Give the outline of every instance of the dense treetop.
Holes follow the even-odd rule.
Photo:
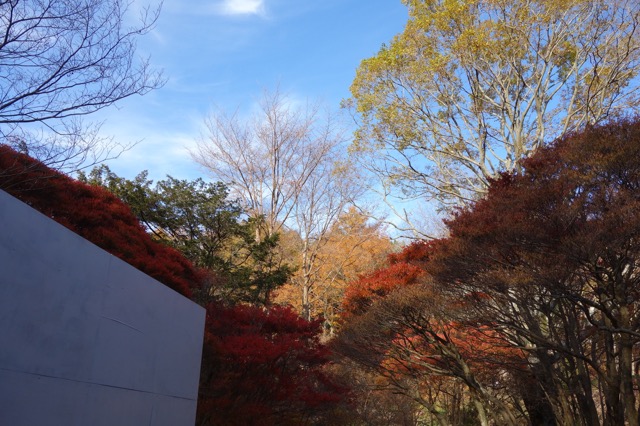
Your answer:
[[[382,375],[388,386],[416,400],[438,424],[449,424],[471,406],[479,423],[518,424],[524,421],[534,424],[574,423],[586,419],[595,424],[622,424],[625,419],[638,420],[638,407],[633,360],[638,351],[640,320],[640,245],[640,120],[623,119],[566,135],[523,161],[519,172],[507,173],[491,180],[485,197],[460,210],[447,223],[450,236],[426,245],[413,245],[391,260],[390,266],[360,279],[347,292],[347,303],[355,317],[348,318],[336,347],[348,357]],[[454,388],[460,397],[458,404],[445,398]],[[414,259],[403,264],[395,259]]]
[[[127,205],[105,189],[84,184],[58,172],[52,170],[36,160],[14,151],[9,147],[0,145],[0,168],[4,172],[0,178],[0,188],[31,206],[74,232],[182,294],[188,296],[202,285],[203,274],[176,250],[153,240]]]

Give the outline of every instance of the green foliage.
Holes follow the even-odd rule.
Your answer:
[[[238,203],[228,199],[228,190],[225,184],[204,182],[201,178],[192,181],[176,179],[170,176],[154,184],[145,170],[131,180],[120,177],[103,165],[94,169],[88,174],[79,173],[80,180],[93,185],[105,187],[130,206],[134,213],[156,239],[180,251],[196,265],[209,271],[209,285],[199,297],[205,302],[212,297],[219,297],[230,302],[243,301],[253,303],[268,303],[271,292],[286,282],[292,271],[288,266],[277,262],[274,253],[278,245],[278,235],[256,241],[255,233],[260,221],[247,219]]]
[[[215,205],[228,207],[210,211],[228,220],[226,213],[233,217],[228,228],[242,231],[231,235],[241,241],[250,241],[257,224],[238,219],[239,210],[230,208],[222,184],[208,185],[199,180],[194,182],[179,181],[170,178],[153,187],[144,172],[131,182],[118,177],[103,166],[81,179],[92,182],[94,186],[80,182],[49,168],[37,161],[0,143],[0,181],[1,188],[81,236],[178,292],[199,302],[197,292],[206,277],[181,252],[168,246],[171,242],[178,248],[191,247],[181,241],[170,241],[168,235],[180,238],[187,233],[179,230],[177,224],[197,223],[194,217]],[[328,373],[331,352],[320,341],[321,319],[307,322],[288,307],[277,306],[263,307],[244,303],[232,304],[229,299],[205,303],[206,317],[196,424],[201,425],[284,425],[331,424],[334,410],[347,411],[348,389],[336,384]],[[255,263],[229,267],[226,278],[236,280],[246,286],[237,290],[246,301],[256,301],[289,277],[287,267],[275,268],[271,260],[279,239],[275,236],[252,245],[250,257]],[[135,204],[138,215],[145,214],[147,226],[157,230],[155,241],[128,206],[98,183],[107,185],[117,194]],[[170,235],[158,226],[159,221],[174,226]],[[198,223],[201,233],[206,234],[203,223]]]

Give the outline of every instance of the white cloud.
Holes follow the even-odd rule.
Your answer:
[[[267,17],[266,6],[266,0],[191,0],[187,1],[181,0],[163,0],[163,15],[160,20],[166,19],[167,14],[185,15],[189,16],[204,17],[224,15],[229,16],[256,15],[265,18]]]
[[[231,15],[250,14],[261,14],[264,9],[264,0],[224,0],[221,9],[222,13]]]

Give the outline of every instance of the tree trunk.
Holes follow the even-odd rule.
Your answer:
[[[303,283],[302,290],[302,309],[301,316],[307,320],[307,321],[311,321],[311,316],[309,298],[309,287],[307,283],[306,284],[306,279],[305,277],[305,282]]]

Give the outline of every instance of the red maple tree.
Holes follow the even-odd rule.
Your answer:
[[[199,286],[203,277],[201,272],[196,268],[176,250],[153,241],[126,204],[104,189],[84,184],[51,169],[39,162],[4,145],[0,145],[0,188],[34,208],[72,231],[187,297],[191,297],[191,290]]]
[[[330,352],[327,347],[319,342],[322,320],[306,321],[289,307],[275,306],[268,309],[256,306],[243,305],[228,307],[216,302],[207,308],[204,358],[207,362],[203,370],[199,408],[199,424],[235,425],[258,424],[262,425],[279,424],[307,424],[312,421],[318,422],[318,416],[343,400],[347,390],[334,384],[322,369],[329,361]]]

